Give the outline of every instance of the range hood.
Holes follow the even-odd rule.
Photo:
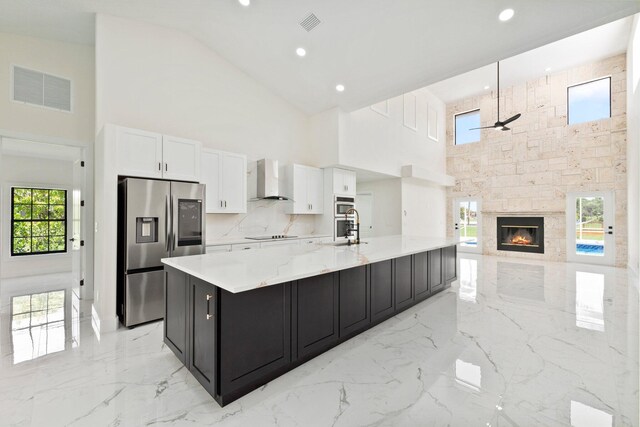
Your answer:
[[[280,194],[279,183],[279,174],[278,161],[270,159],[262,159],[257,162],[257,199],[280,200],[290,200],[289,198]]]

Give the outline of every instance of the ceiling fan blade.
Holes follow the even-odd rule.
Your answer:
[[[521,117],[521,113],[519,113],[503,121],[502,124],[503,126],[516,120]]]
[[[502,131],[506,131],[511,130],[511,129],[505,126],[504,125],[501,129]]]
[[[486,129],[495,128],[495,125],[491,125],[493,126],[489,126],[473,128],[469,129],[470,130]]]

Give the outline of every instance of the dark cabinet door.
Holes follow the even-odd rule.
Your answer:
[[[457,279],[457,256],[456,258],[457,246],[451,246],[442,249],[444,270],[444,282],[448,283]]]
[[[441,249],[436,249],[438,250],[428,251],[429,261],[429,284],[432,294],[438,292],[444,288],[444,284],[442,270],[442,253]]]
[[[216,311],[217,303],[216,287],[211,284],[190,276],[190,313],[191,341],[188,366],[191,372],[210,394],[214,395],[216,390],[216,329],[217,315]]]
[[[392,260],[389,260],[376,263],[370,265],[371,299],[371,318],[372,322],[384,319],[394,314],[394,307],[395,295],[393,284],[393,277]]]
[[[396,311],[402,310],[413,304],[415,296],[412,275],[412,257],[409,256],[394,259],[395,296],[395,305]]]
[[[234,294],[221,289],[218,317],[220,336],[220,394],[224,395],[245,386],[255,386],[275,371],[291,363],[291,284],[285,283]]]
[[[429,278],[429,261],[428,252],[414,254],[414,276],[415,298],[416,301],[420,301],[426,299],[430,295]]]
[[[339,271],[339,312],[340,338],[350,334],[367,328],[370,322],[369,295],[366,266],[362,266],[345,270]]]
[[[293,296],[294,317],[293,324],[295,331],[294,336],[296,341],[293,347],[297,352],[296,358],[302,358],[322,352],[336,343],[338,339],[338,285],[336,272],[299,280],[294,287]]]
[[[187,323],[188,317],[187,312],[189,287],[188,280],[188,276],[184,273],[169,267],[165,267],[164,332],[164,342],[176,355],[183,364],[186,362],[187,338]]]

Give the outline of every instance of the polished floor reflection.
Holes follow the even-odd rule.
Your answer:
[[[322,355],[222,409],[218,406],[162,343],[162,322],[96,337],[87,316],[75,304],[72,293],[64,293],[64,335],[52,335],[48,328],[60,319],[55,304],[45,310],[43,292],[31,291],[21,300],[0,295],[0,405],[2,426],[103,425],[341,426],[369,425],[534,426],[638,426],[638,285],[627,270],[574,264],[532,262],[462,254],[459,261],[459,280],[448,290]],[[30,340],[13,333],[32,330]]]

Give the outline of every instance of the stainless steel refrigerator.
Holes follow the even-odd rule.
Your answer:
[[[128,327],[162,318],[164,311],[164,273],[161,259],[168,257],[200,254],[205,253],[205,186],[201,184],[133,178],[126,178],[119,181],[118,202],[118,275],[117,309],[119,318],[122,324]]]

